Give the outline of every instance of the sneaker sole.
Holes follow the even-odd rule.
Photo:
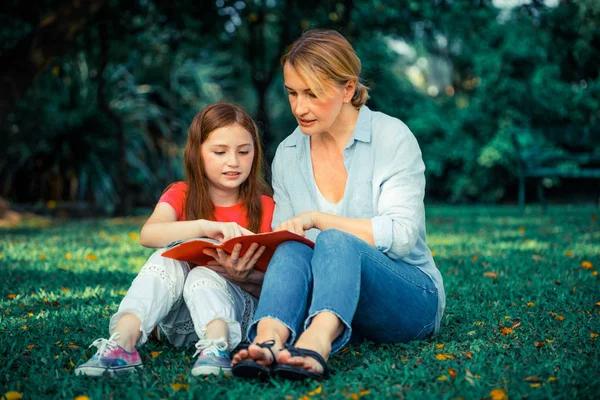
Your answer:
[[[143,368],[143,365],[138,365],[134,366],[126,366],[119,368],[107,368],[87,367],[77,368],[75,371],[75,375],[80,376],[85,376],[96,377],[103,376],[107,374],[112,377],[117,375],[121,375],[135,372],[136,368]]]
[[[230,375],[231,375],[231,367],[224,368],[212,366],[200,366],[192,369],[192,372],[191,370],[193,376],[210,375],[215,375],[217,376],[221,374]]]

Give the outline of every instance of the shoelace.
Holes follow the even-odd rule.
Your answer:
[[[96,354],[102,355],[102,356],[107,354],[118,347],[116,341],[120,336],[120,332],[116,332],[111,335],[109,339],[101,338],[94,340],[89,347],[90,348],[93,346],[97,347],[98,349]]]
[[[225,337],[220,337],[216,339],[207,339],[209,338],[199,340],[195,345],[196,351],[193,356],[194,357],[200,354],[200,353],[213,355],[218,356],[220,351],[226,351],[228,344]]]

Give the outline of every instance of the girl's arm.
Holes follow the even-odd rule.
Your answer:
[[[157,248],[163,247],[172,242],[178,240],[182,240],[201,237],[207,237],[221,241],[224,241],[230,238],[253,233],[233,222],[229,223],[217,222],[202,219],[187,221],[177,221],[175,209],[167,203],[163,202],[159,202],[152,214],[141,229],[140,236],[140,242],[144,247]]]

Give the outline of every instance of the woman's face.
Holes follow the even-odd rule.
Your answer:
[[[307,135],[319,134],[323,132],[329,132],[334,125],[348,96],[343,87],[332,87],[319,98],[312,91],[306,82],[288,62],[283,67],[285,89],[288,91],[288,96],[292,112],[296,118],[302,132]]]

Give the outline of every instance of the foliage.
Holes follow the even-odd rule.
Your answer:
[[[569,152],[600,151],[600,32],[598,25],[600,10],[596,1],[560,1],[556,7],[547,7],[539,0],[507,10],[496,9],[491,1],[466,0],[421,2],[403,0],[253,1],[224,0],[204,2],[154,0],[148,1],[117,0],[106,2],[95,18],[89,20],[70,50],[51,61],[49,67],[39,75],[23,100],[8,114],[9,125],[0,127],[0,145],[5,153],[0,160],[0,195],[19,202],[46,200],[84,201],[99,204],[110,212],[123,203],[151,207],[162,189],[169,183],[182,177],[181,153],[188,125],[201,106],[219,100],[235,101],[254,113],[263,131],[267,156],[272,157],[278,143],[296,127],[282,87],[279,55],[304,29],[318,27],[337,29],[351,40],[362,60],[365,80],[372,87],[369,107],[401,118],[417,134],[427,167],[429,198],[453,202],[477,201],[496,202],[515,199],[511,187],[516,182],[514,136],[524,145]],[[34,32],[47,13],[73,2],[48,1],[43,9],[27,8],[13,1],[0,11],[0,57]],[[396,44],[404,43],[410,52],[397,53]]]
[[[597,363],[600,328],[600,299],[599,295],[600,237],[596,209],[558,206],[542,217],[539,209],[529,208],[524,216],[518,216],[515,208],[487,207],[470,208],[457,206],[428,208],[429,242],[445,281],[447,307],[439,336],[404,345],[355,344],[334,355],[329,363],[337,373],[329,381],[298,383],[276,380],[263,384],[231,378],[194,378],[190,373],[194,348],[180,349],[152,341],[140,349],[145,367],[135,375],[113,379],[90,379],[73,377],[73,367],[94,353],[86,347],[96,338],[107,336],[108,321],[133,278],[152,251],[139,246],[137,233],[142,219],[114,219],[62,222],[58,220],[29,219],[20,227],[2,230],[3,245],[0,251],[0,332],[4,338],[0,343],[0,395],[13,390],[27,398],[73,398],[82,395],[92,398],[156,397],[161,398],[370,398],[488,398],[505,394],[511,398],[594,398],[600,386]]]

